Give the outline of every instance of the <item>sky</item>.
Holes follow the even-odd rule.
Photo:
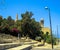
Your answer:
[[[60,20],[60,0],[4,0],[4,1],[3,0],[0,0],[0,15],[2,15],[3,16],[3,18],[7,18],[8,16],[11,16],[13,19],[16,19],[16,15],[18,13],[19,19],[21,19],[21,13],[25,13],[26,11],[32,12],[34,15],[32,16],[32,18],[35,18],[36,21],[38,22],[40,22],[40,20],[42,18],[44,19],[44,27],[49,27],[50,24],[49,24],[49,14],[48,14],[48,10],[45,9],[45,6],[48,6],[48,8],[50,8],[51,20],[52,20],[52,30],[55,35],[57,35],[56,33],[57,33],[57,26],[58,26],[59,37],[60,36],[60,21],[59,21]],[[2,1],[3,1],[3,2]],[[3,4],[2,4],[3,3]]]

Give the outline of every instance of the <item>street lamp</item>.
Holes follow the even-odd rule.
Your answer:
[[[48,9],[49,16],[50,28],[51,38],[52,48],[53,50],[53,41],[52,30],[52,26],[51,19],[50,8],[46,7],[45,8],[47,11]]]

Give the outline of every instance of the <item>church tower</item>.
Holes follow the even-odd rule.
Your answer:
[[[18,19],[18,14],[16,14],[16,18],[15,23]]]
[[[42,17],[40,21],[40,26],[43,27],[44,27],[44,19]]]

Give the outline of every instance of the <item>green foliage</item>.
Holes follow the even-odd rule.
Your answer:
[[[52,40],[51,41],[51,36],[49,36],[46,38],[46,42],[50,44],[51,44]],[[53,44],[56,45],[56,39],[57,38],[53,37]]]
[[[45,35],[41,30],[42,36],[41,34],[43,41],[44,39],[44,45],[46,41],[49,45],[50,44],[52,43],[51,36],[50,34],[49,36],[49,31],[48,33],[47,31]],[[53,36],[53,45],[54,45],[58,44],[56,43],[57,39]]]
[[[51,40],[51,35],[47,35],[50,33],[46,32],[45,36],[44,34],[45,38],[44,37],[45,42],[46,42],[50,44],[52,43],[52,40],[53,40],[53,44],[56,45],[56,40],[57,40],[54,36],[53,39],[52,38]]]
[[[34,39],[38,34],[39,37],[40,31],[40,27],[39,22],[36,22],[35,19],[33,19],[31,18],[33,14],[32,12],[27,12],[22,14],[21,13],[22,19],[22,25],[21,26],[23,27],[21,27],[24,35],[26,36],[27,35],[32,38]]]
[[[2,30],[6,30],[5,27],[7,24],[8,26],[8,28],[6,29],[11,30],[14,28],[17,28],[15,29],[19,30],[20,34],[26,36],[27,35],[31,38],[35,39],[36,36],[38,36],[42,37],[41,30],[40,32],[41,28],[40,26],[38,21],[37,23],[33,17],[32,19],[33,13],[31,12],[26,11],[26,12],[21,14],[22,19],[15,22],[14,21],[11,16],[7,16],[9,17],[6,19],[4,18],[1,24],[2,28]],[[2,19],[1,17],[0,19]]]
[[[10,21],[12,20],[11,16],[8,16],[7,20]]]
[[[46,38],[46,42],[50,44],[51,42],[51,36],[48,35]]]
[[[0,27],[1,25],[1,24],[3,20],[2,16],[0,14]]]

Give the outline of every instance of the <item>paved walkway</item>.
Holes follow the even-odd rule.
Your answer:
[[[60,50],[60,44],[58,45],[54,45],[54,49],[52,49],[51,45],[45,44],[47,45],[43,46],[34,47],[30,50]]]
[[[49,47],[35,47],[30,50],[60,50],[60,45],[59,48],[55,48],[53,49]]]
[[[41,44],[41,42],[38,42],[33,40],[30,42],[22,42],[23,45],[28,45],[26,44],[31,45],[32,43],[33,48],[30,50],[52,50],[51,48],[51,45],[47,44],[47,42],[44,46],[40,46]],[[10,45],[19,44],[21,43],[7,43],[5,44],[0,44],[0,46],[3,46],[8,45],[6,46]],[[60,50],[60,44],[53,47],[55,48],[53,50],[59,50]],[[14,48],[19,50],[19,49],[23,47],[24,49],[24,46],[21,47],[21,46],[16,47],[18,46],[14,47]]]

